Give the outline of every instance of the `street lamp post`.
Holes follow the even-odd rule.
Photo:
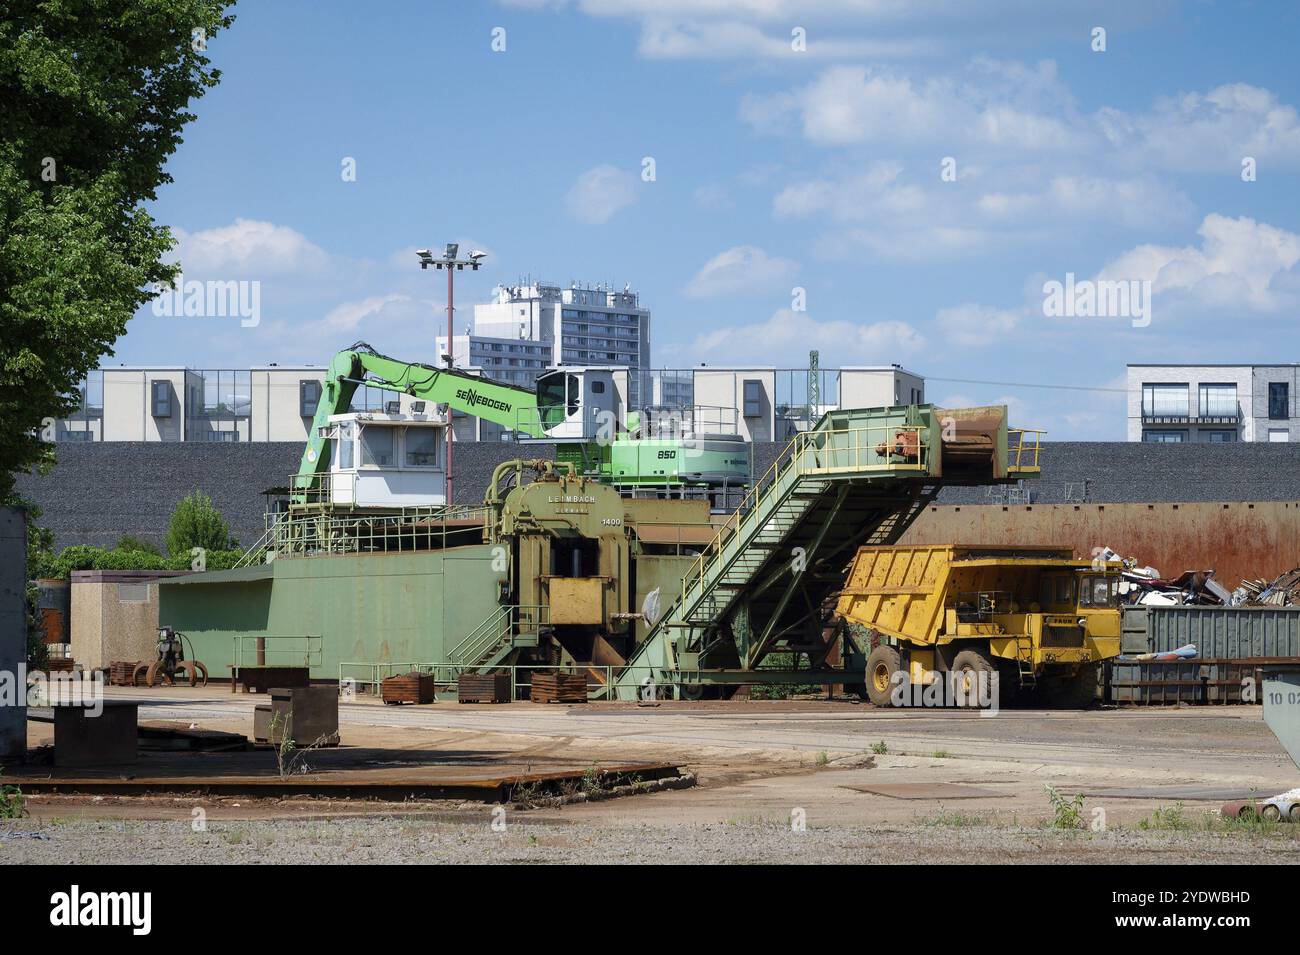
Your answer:
[[[454,273],[468,267],[473,271],[477,271],[486,253],[477,250],[470,252],[467,259],[458,259],[459,247],[458,243],[447,243],[443,257],[435,258],[428,249],[417,250],[421,269],[434,268],[447,270],[447,350],[444,356],[449,369],[454,367]],[[453,504],[453,478],[452,474],[453,450],[454,411],[449,405],[446,456],[446,500],[448,505]]]

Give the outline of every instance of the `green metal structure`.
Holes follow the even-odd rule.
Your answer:
[[[402,361],[381,354],[362,341],[336,354],[329,364],[307,442],[293,484],[295,502],[304,503],[318,491],[331,462],[330,418],[348,411],[357,387],[364,385],[403,394],[487,420],[528,438],[556,442],[558,458],[608,483],[631,488],[683,485],[701,487],[746,485],[750,476],[749,446],[740,435],[723,433],[688,436],[638,436],[635,431],[619,428],[611,412],[605,421],[583,405],[590,397],[582,371],[559,369],[539,377],[536,392],[456,370]],[[637,428],[640,416],[633,412],[628,423]]]
[[[859,683],[867,648],[854,646],[845,633],[836,641],[829,601],[842,585],[844,568],[860,545],[895,543],[944,484],[991,484],[1038,472],[1036,432],[1029,446],[1017,430],[1010,459],[1005,407],[952,410],[913,406],[830,412],[811,431],[800,434],[696,560],[681,584],[680,594],[651,629],[608,694],[625,700],[648,694],[649,685],[678,687],[684,695],[698,695],[706,688],[762,683]],[[807,670],[764,668],[763,663],[777,651],[810,662]]]

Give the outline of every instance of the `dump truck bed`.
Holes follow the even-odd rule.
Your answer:
[[[951,544],[918,546],[895,545],[861,547],[855,556],[837,604],[837,613],[846,620],[876,630],[896,638],[925,643],[934,640],[943,623],[945,604],[961,588],[961,581],[977,574],[987,585],[986,589],[1017,589],[1022,583],[1026,570],[1087,568],[1091,562],[1075,558],[1070,547],[998,545]]]

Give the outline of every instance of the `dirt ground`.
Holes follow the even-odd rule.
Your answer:
[[[663,763],[682,767],[697,778],[694,787],[604,800],[598,787],[577,786],[559,806],[525,788],[506,807],[469,799],[395,801],[177,793],[150,796],[27,794],[27,817],[0,823],[0,862],[64,862],[87,857],[116,862],[597,861],[622,862],[937,862],[1034,860],[1060,862],[1300,862],[1300,825],[1227,823],[1216,811],[1225,800],[1290,790],[1300,774],[1253,707],[1002,712],[991,717],[952,711],[899,711],[818,700],[776,703],[545,706],[527,703],[492,706],[387,707],[366,700],[340,706],[342,745],[336,755],[307,754],[311,778],[362,769],[375,774]],[[258,696],[180,689],[112,691],[141,703],[140,720],[248,734]],[[242,755],[241,772],[278,776],[274,754],[266,750]],[[216,754],[179,756],[190,777],[220,766]],[[30,745],[50,743],[51,726],[30,722]],[[162,764],[146,753],[128,775],[140,777]],[[10,782],[41,775],[41,767],[10,767]]]

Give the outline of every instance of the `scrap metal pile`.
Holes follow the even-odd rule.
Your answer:
[[[1214,570],[1186,571],[1176,577],[1166,579],[1152,566],[1139,566],[1136,559],[1123,557],[1108,547],[1099,549],[1098,560],[1111,562],[1118,561],[1123,563],[1122,580],[1120,587],[1121,599],[1128,604],[1149,606],[1212,605],[1233,607],[1248,606],[1285,606],[1300,605],[1300,568],[1293,569],[1270,581],[1265,579],[1245,580],[1232,592],[1214,579]]]

